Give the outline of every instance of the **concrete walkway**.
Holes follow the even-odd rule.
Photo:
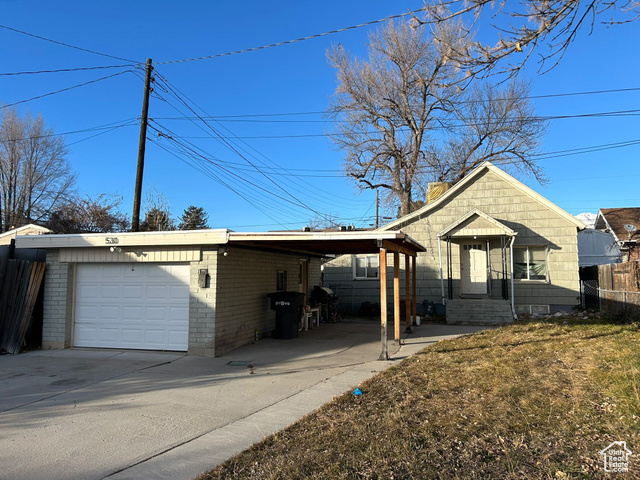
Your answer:
[[[468,326],[423,325],[414,329],[414,333],[403,337],[404,344],[399,348],[390,342],[391,361],[379,361],[379,324],[360,321],[323,325],[290,341],[266,339],[216,359],[186,356],[179,354],[113,350],[79,349],[56,351],[37,351],[17,356],[0,356],[0,478],[61,479],[190,479],[224,461],[268,435],[284,428],[343,392],[351,390],[363,381],[432,343],[461,334],[474,332],[483,328]]]

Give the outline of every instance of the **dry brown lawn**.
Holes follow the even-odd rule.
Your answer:
[[[499,479],[640,478],[640,462],[631,457],[630,473],[605,475],[599,451],[614,441],[625,440],[629,448],[640,457],[640,325],[636,322],[617,323],[597,318],[566,317],[555,321],[530,321],[441,342],[426,349],[359,386],[364,393],[360,398],[346,393],[283,431],[269,437],[198,479],[423,479],[436,478],[459,479]]]

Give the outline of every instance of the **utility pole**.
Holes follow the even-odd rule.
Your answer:
[[[376,217],[375,228],[378,229],[379,227],[379,198],[378,189],[376,189]]]
[[[140,132],[138,158],[134,198],[132,221],[132,232],[139,232],[139,223],[141,200],[142,186],[146,141],[150,89],[151,75],[153,69],[152,64],[152,59],[148,58],[146,64],[145,83]]]

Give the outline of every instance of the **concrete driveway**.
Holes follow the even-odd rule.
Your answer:
[[[405,344],[398,348],[390,344],[391,361],[379,361],[379,326],[377,322],[355,321],[339,324],[325,324],[290,341],[265,339],[219,358],[190,357],[181,354],[115,350],[81,349],[30,352],[22,355],[0,357],[0,478],[65,479],[191,478],[227,459],[268,435],[285,427],[340,394],[402,359],[441,339],[477,331],[484,327],[432,325],[416,327],[413,334],[403,337]]]

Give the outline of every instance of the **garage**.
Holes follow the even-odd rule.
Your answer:
[[[92,347],[186,351],[188,347],[189,313],[189,290],[190,268],[188,264],[122,263],[79,263],[76,269],[74,345],[78,347]]]

